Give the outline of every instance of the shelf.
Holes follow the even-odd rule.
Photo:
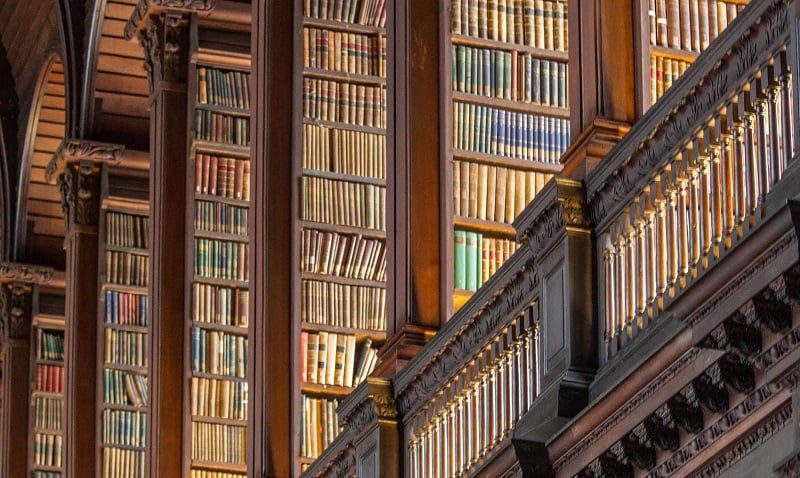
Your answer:
[[[649,45],[651,55],[664,57],[693,63],[699,55],[701,53],[686,50],[654,45]]]
[[[561,171],[563,165],[509,157],[500,156],[463,150],[453,150],[453,158],[459,160],[466,160],[489,165],[513,168],[528,171],[547,173],[557,173]]]
[[[364,176],[360,176],[341,173],[330,171],[324,171],[304,168],[301,171],[302,176],[315,177],[359,183],[385,187],[386,185],[386,180],[382,178],[376,178]]]
[[[247,464],[241,464],[217,462],[211,462],[192,459],[191,464],[191,468],[201,468],[210,470],[226,472],[245,473],[247,472]]]
[[[568,119],[570,115],[568,109],[554,106],[511,100],[458,92],[451,92],[453,101],[465,102],[525,113]]]
[[[234,288],[242,288],[246,289],[249,285],[247,281],[241,281],[228,279],[205,277],[206,276],[193,275],[193,282],[197,282],[207,284],[224,286]]]
[[[191,420],[195,422],[218,424],[245,427],[248,425],[247,419],[230,419],[213,417],[209,417],[197,415],[192,415]]]
[[[220,232],[213,232],[200,229],[194,229],[194,237],[198,238],[213,239],[223,240],[228,241],[249,243],[249,239],[246,234],[236,234]]]
[[[35,470],[43,471],[56,472],[62,472],[63,468],[60,466],[55,466],[41,465],[33,463],[32,465],[32,469]],[[62,446],[62,453],[63,451],[63,444]]]
[[[123,364],[110,363],[104,362],[103,367],[108,369],[121,370],[146,375],[149,368],[140,366]]]
[[[454,228],[471,230],[491,235],[498,235],[510,239],[516,239],[516,231],[512,225],[505,223],[460,216],[454,216],[453,222]]]
[[[329,121],[310,118],[303,118],[303,124],[307,124],[321,126],[336,129],[355,131],[369,133],[385,135],[386,133],[385,128],[360,125],[335,121]]]
[[[250,117],[250,113],[249,109],[240,108],[223,106],[219,105],[195,103],[195,109],[199,109],[204,110],[233,115],[237,116]]]
[[[475,292],[462,289],[455,289],[454,292],[454,301],[453,299],[454,305],[454,312],[459,310],[472,296]]]
[[[149,250],[135,247],[130,247],[105,244],[105,250],[108,251],[122,252],[140,255],[149,256]]]
[[[196,139],[192,143],[194,151],[204,153],[220,155],[226,155],[235,156],[240,159],[250,159],[250,147],[237,145],[220,143]]]
[[[319,324],[308,322],[301,322],[301,329],[310,332],[331,332],[341,334],[355,335],[357,343],[367,338],[373,339],[373,342],[383,342],[386,340],[387,336],[386,332],[374,330],[336,326],[325,324]]]
[[[193,326],[209,330],[220,331],[232,334],[241,335],[248,335],[248,328],[240,326],[219,324],[214,323],[197,321],[194,320],[191,322]]]
[[[103,292],[110,290],[121,292],[127,292],[136,294],[145,295],[148,293],[148,288],[145,286],[139,286],[125,285],[109,283],[104,283],[101,288]]]
[[[127,324],[116,324],[104,322],[104,327],[117,330],[121,330],[125,331],[143,333],[148,333],[148,329],[147,326],[143,326]]]
[[[126,445],[106,443],[101,443],[102,448],[109,449],[116,449],[129,451],[142,452],[146,451],[146,447],[142,446]]]
[[[326,385],[314,383],[309,383],[301,383],[301,391],[304,393],[316,395],[323,395],[341,397],[347,397],[353,390],[353,388],[333,385]]]
[[[355,23],[351,23],[343,21],[322,19],[304,16],[303,21],[304,26],[322,28],[343,31],[350,33],[371,34],[385,34],[385,29],[380,27]]]
[[[112,410],[132,411],[147,412],[148,408],[146,405],[142,406],[129,405],[125,404],[117,404],[103,402],[102,408]]]
[[[345,285],[379,288],[386,288],[386,282],[340,277],[342,276],[324,274],[309,272],[301,272],[301,278],[305,280],[313,280],[333,283]]]
[[[196,192],[194,196],[196,200],[212,202],[216,202],[228,204],[236,206],[245,207],[249,207],[249,200],[223,197],[215,195],[199,193]]]
[[[63,392],[49,392],[37,390],[34,390],[31,392],[33,397],[51,398],[63,400],[64,396]]]
[[[204,378],[218,380],[226,380],[236,382],[245,382],[248,380],[243,377],[239,377],[224,375],[210,373],[204,372],[199,372],[191,371],[191,376],[199,378]]]
[[[385,87],[386,83],[386,78],[377,75],[363,74],[359,74],[315,68],[306,67],[303,71],[304,76],[322,79],[338,81],[342,82],[355,83]]]
[[[63,360],[53,360],[41,359],[37,359],[36,362],[37,365],[45,365],[58,366],[63,367],[64,365]]]
[[[63,435],[64,432],[63,429],[53,429],[43,428],[33,427],[34,434],[35,433],[37,433],[51,435]]]
[[[357,235],[359,234],[366,237],[381,239],[386,239],[386,232],[381,230],[362,228],[358,227],[316,222],[304,220],[299,220],[299,224],[301,228],[312,229],[341,233],[342,234],[352,234]]]
[[[453,44],[495,49],[507,51],[515,51],[532,55],[537,58],[564,62],[568,61],[568,53],[538,48],[521,44],[497,41],[496,40],[484,39],[466,35],[456,34],[451,34],[451,40]]]

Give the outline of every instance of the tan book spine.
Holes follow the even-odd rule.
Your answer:
[[[509,223],[512,222],[515,217],[516,181],[514,170],[508,170],[506,185],[505,216],[505,221]]]
[[[454,162],[452,167],[453,199],[453,214],[456,216],[461,216],[461,178],[460,176],[461,172],[461,168],[459,162]]]
[[[508,169],[501,167],[497,168],[496,194],[495,221],[500,222],[508,222],[506,218],[505,211],[506,193],[507,177]]]
[[[488,166],[484,164],[480,164],[478,167],[477,202],[477,215],[478,219],[487,220],[487,203],[488,181]]]
[[[469,163],[469,183],[468,189],[469,199],[468,204],[469,210],[468,217],[477,218],[477,210],[478,168],[478,163]]]
[[[669,46],[673,48],[680,48],[680,21],[679,0],[667,0],[667,27]]]
[[[491,166],[488,168],[487,187],[486,219],[493,222],[495,219],[496,197],[497,191],[497,166]]]

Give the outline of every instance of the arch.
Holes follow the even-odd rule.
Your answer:
[[[31,263],[47,264],[63,268],[64,262],[63,240],[64,236],[64,221],[59,192],[56,186],[47,183],[44,177],[45,168],[65,134],[66,115],[65,100],[65,78],[63,65],[58,55],[52,54],[44,62],[37,82],[27,126],[19,171],[19,184],[16,207],[14,234],[14,259]]]

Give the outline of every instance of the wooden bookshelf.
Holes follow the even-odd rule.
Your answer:
[[[700,4],[695,0],[689,0],[689,11],[685,12],[678,0],[667,0],[663,2],[646,0],[637,0],[634,4],[634,25],[637,93],[636,91],[637,109],[641,115],[664,94],[708,46],[749,2],[749,0],[724,0],[727,12],[721,13],[719,1]],[[692,3],[698,3],[698,18],[695,18]],[[709,10],[703,13],[701,5],[709,5]],[[671,11],[679,12],[677,18],[672,17]],[[718,22],[715,27],[710,24],[715,18]],[[672,1],[679,4],[671,5]],[[708,18],[708,24],[703,23]]]
[[[136,179],[115,177],[107,171],[102,176],[102,198],[98,232],[99,274],[98,303],[97,432],[97,469],[100,476],[120,476],[124,474],[136,477],[148,476],[149,463],[147,441],[147,420],[150,413],[149,391],[151,335],[151,321],[149,316],[148,292],[150,224],[146,177]],[[131,192],[130,196],[120,196],[119,191]],[[132,268],[132,263],[144,267]],[[119,271],[129,272],[120,276]]]
[[[386,123],[386,103],[377,103],[384,117],[370,124],[353,114],[346,120],[331,121],[317,117],[313,109],[304,111],[304,83],[308,79],[330,80],[353,88],[379,88],[386,97],[386,31],[379,21],[350,22],[326,12],[303,11],[303,2],[295,2],[295,43],[304,54],[295,56],[295,81],[294,90],[296,134],[293,149],[294,226],[293,231],[293,262],[296,268],[292,276],[293,326],[292,349],[296,355],[292,379],[293,387],[292,448],[294,457],[293,474],[300,475],[324,449],[310,450],[303,449],[303,437],[321,430],[305,421],[306,403],[311,400],[328,414],[334,414],[333,404],[350,393],[353,388],[322,379],[322,384],[308,376],[303,380],[301,366],[308,360],[308,349],[300,343],[312,337],[347,337],[354,357],[352,368],[358,367],[358,355],[368,353],[363,347],[371,342],[373,349],[385,341],[385,271],[379,276],[357,277],[340,270],[322,270],[322,261],[311,263],[328,241],[341,249],[345,243],[352,247],[362,247],[376,255],[371,262],[359,264],[373,271],[385,264],[386,127],[380,126]],[[340,213],[340,220],[329,220],[307,214],[302,206],[319,207],[333,201],[333,190],[337,188],[371,188],[384,201],[374,203],[376,214],[384,219],[373,227],[357,226]],[[345,63],[324,64],[312,45],[303,44],[312,34],[334,39],[339,34],[353,35],[351,41],[357,42],[374,56],[361,64]],[[366,300],[367,293],[383,298],[380,327],[361,327],[346,320],[367,322],[374,318],[364,306],[345,318],[343,310],[325,312],[314,306],[312,290],[327,295],[333,304],[344,304],[344,293],[365,293],[351,300]],[[351,211],[360,215],[367,211],[366,196],[359,200],[347,193],[336,207],[345,207],[345,201],[359,206]],[[356,264],[356,254],[342,259],[343,267]],[[340,51],[331,41],[329,58],[336,58]],[[359,0],[353,4],[357,12],[372,0]],[[324,4],[306,1],[312,9]],[[370,168],[368,173],[357,168],[365,165]],[[323,426],[323,417],[317,417],[319,427]],[[327,2],[332,8],[338,0]],[[311,189],[304,190],[304,180]]]
[[[452,299],[446,309],[446,318],[460,308],[516,248],[513,219],[533,198],[552,175],[561,171],[560,157],[569,142],[569,109],[567,69],[568,52],[567,1],[545,2],[546,11],[534,11],[520,23],[506,15],[507,27],[492,28],[487,7],[479,6],[476,20],[466,1],[451,1],[439,25],[443,32],[441,90],[449,92],[444,100],[443,135],[448,144],[444,149],[443,183],[447,214],[452,218],[443,235],[442,247],[449,270],[443,280],[443,290],[450,290]]]
[[[35,310],[32,322],[31,338],[30,401],[28,444],[28,476],[58,476],[63,476],[64,440],[64,374],[65,370],[64,353],[64,316]],[[40,366],[44,370],[61,370],[61,384],[54,386],[48,386],[45,377],[40,375]]]
[[[250,471],[248,416],[250,381],[248,348],[251,343],[249,317],[249,286],[250,228],[249,222],[250,156],[249,138],[250,108],[249,56],[220,50],[212,38],[217,33],[194,26],[191,33],[192,60],[189,73],[189,151],[187,174],[187,237],[184,374],[184,475],[214,477],[247,476]],[[203,137],[201,131],[214,131],[213,125],[198,123],[206,120],[198,111],[213,112],[217,119],[246,125],[242,139],[238,139],[234,130]],[[235,35],[228,39],[246,50],[249,46],[249,37]],[[212,162],[199,156],[214,157]],[[224,167],[222,157],[230,160]],[[227,407],[223,411],[223,393]]]

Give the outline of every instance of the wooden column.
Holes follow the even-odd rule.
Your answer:
[[[121,160],[124,146],[65,138],[48,165],[46,175],[49,182],[57,180],[61,195],[65,224],[66,273],[65,342],[65,405],[64,468],[67,477],[95,477],[95,442],[97,418],[96,400],[98,250],[98,231],[101,173],[105,163],[115,164]]]
[[[126,37],[131,38],[136,33],[144,50],[150,89],[150,222],[151,245],[148,314],[152,329],[152,337],[149,361],[149,391],[151,406],[147,427],[147,441],[150,451],[149,471],[151,476],[180,476],[183,470],[183,439],[184,429],[182,409],[184,389],[184,368],[186,243],[187,125],[187,75],[189,63],[189,13],[185,11],[159,10],[147,3],[148,10],[141,14],[135,11],[126,28]]]
[[[440,57],[439,45],[441,2],[429,0],[396,0],[388,3],[387,24],[389,74],[387,86],[388,121],[387,240],[388,287],[387,292],[387,325],[388,339],[380,352],[381,362],[375,375],[391,377],[406,364],[434,333],[448,312],[449,293],[446,259],[442,252],[448,249],[449,216],[443,185],[445,165],[439,161],[447,142],[441,140],[443,101],[440,85]]]
[[[569,41],[569,85],[571,146],[561,158],[565,168],[561,175],[582,179],[622,137],[636,118],[637,99],[635,94],[637,82],[645,82],[647,78],[636,78],[636,68],[635,55],[637,51],[634,34],[635,4],[641,0],[605,0],[601,1],[573,1],[568,3]]]
[[[252,344],[249,348],[250,380],[254,387],[250,393],[248,416],[250,423],[248,442],[252,476],[292,476],[293,457],[300,454],[291,448],[292,358],[298,355],[291,348],[291,271],[295,265],[291,263],[292,199],[292,133],[291,121],[293,85],[292,76],[293,56],[301,53],[293,48],[292,39],[296,36],[292,33],[294,2],[290,0],[254,0],[252,4],[251,132],[251,189],[250,224],[251,250],[249,275],[251,283],[250,316]]]
[[[0,312],[2,316],[2,406],[0,413],[0,476],[26,476],[28,461],[28,439],[30,409],[31,347],[31,339],[33,302],[38,284],[48,281],[54,275],[51,268],[9,263],[2,263],[0,267]]]

